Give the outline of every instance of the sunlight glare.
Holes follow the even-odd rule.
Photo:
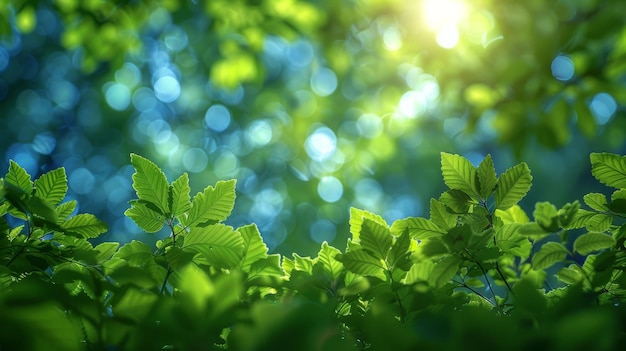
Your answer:
[[[460,23],[468,16],[468,10],[466,4],[459,0],[424,0],[423,15],[427,25],[430,29],[436,32],[436,38],[437,42],[441,47],[449,49],[455,47],[459,39],[459,32],[458,28]]]

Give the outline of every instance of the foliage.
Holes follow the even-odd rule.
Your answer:
[[[107,230],[107,226],[90,214],[76,214],[77,201],[64,201],[68,181],[63,168],[52,170],[35,180],[18,164],[12,161],[1,186],[0,261],[0,345],[1,349],[128,350],[151,349],[188,350],[230,349],[235,350],[293,349],[308,350],[406,350],[420,348],[443,350],[499,348],[524,349],[543,347],[555,350],[589,349],[614,350],[626,340],[625,280],[626,202],[624,156],[600,152],[591,155],[592,171],[597,180],[615,189],[610,198],[594,192],[583,197],[587,210],[576,200],[559,208],[548,202],[537,203],[531,219],[518,204],[531,187],[531,171],[523,162],[497,175],[490,155],[476,167],[462,156],[441,152],[441,169],[447,189],[438,199],[430,199],[430,218],[408,217],[389,224],[380,216],[358,208],[350,208],[350,237],[344,249],[322,243],[316,257],[270,255],[256,224],[234,228],[222,223],[231,213],[235,202],[235,180],[221,181],[192,196],[186,172],[170,183],[162,170],[148,159],[132,153],[133,184],[137,197],[125,214],[149,234],[165,226],[170,235],[153,246],[134,240],[121,246],[116,242],[103,242],[94,246],[91,241]]]
[[[0,168],[13,159],[34,175],[63,166],[72,181],[67,197],[79,200],[83,209],[106,221],[112,229],[102,240],[125,241],[142,232],[115,209],[132,197],[126,155],[139,151],[174,174],[188,173],[191,184],[213,184],[219,179],[236,178],[240,197],[228,223],[236,227],[254,221],[267,234],[266,243],[273,250],[314,254],[322,240],[338,246],[348,237],[348,213],[336,209],[355,206],[381,215],[389,222],[429,208],[428,198],[439,196],[438,174],[429,170],[441,150],[461,154],[474,162],[490,153],[504,169],[519,160],[527,161],[537,179],[533,186],[555,203],[565,201],[571,188],[586,186],[585,192],[595,191],[585,177],[589,171],[579,157],[597,149],[623,154],[626,127],[623,115],[626,42],[622,0],[558,0],[554,1],[478,0],[212,0],[182,1],[8,0],[0,6],[0,112],[7,128],[0,130],[0,150],[6,150]],[[300,229],[335,226],[323,238]],[[558,184],[543,182],[552,176],[563,178]],[[336,190],[329,199],[323,191]],[[372,196],[360,196],[369,187]]]

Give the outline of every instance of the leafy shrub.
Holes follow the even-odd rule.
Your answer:
[[[602,184],[615,189],[609,198],[597,192],[583,196],[585,210],[577,200],[559,207],[546,202],[537,203],[531,219],[518,204],[531,187],[532,173],[524,162],[497,175],[490,155],[476,167],[460,155],[441,153],[441,171],[448,190],[430,202],[430,216],[400,219],[389,225],[381,216],[356,208],[350,208],[350,239],[342,250],[323,242],[316,257],[271,255],[254,223],[236,229],[223,223],[231,213],[235,199],[235,180],[221,181],[191,197],[187,173],[170,182],[157,164],[132,153],[133,183],[137,196],[125,214],[148,234],[167,228],[169,236],[152,247],[138,240],[127,243],[103,242],[94,246],[90,241],[106,231],[106,225],[90,214],[75,214],[77,202],[64,200],[68,188],[64,168],[53,170],[33,181],[26,171],[13,161],[1,183],[0,263],[0,350],[153,350],[263,350],[270,349],[333,350],[488,349],[613,350],[626,341],[625,279],[626,261],[626,157],[604,153],[591,154],[592,173]]]

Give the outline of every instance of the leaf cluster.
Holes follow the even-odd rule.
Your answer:
[[[90,214],[76,214],[77,202],[65,200],[68,182],[63,167],[34,179],[14,161],[0,183],[0,323],[10,327],[0,329],[0,348],[28,350],[60,349],[69,350],[97,349],[242,350],[284,349],[325,350],[441,349],[528,348],[542,344],[559,351],[582,347],[610,351],[624,342],[625,315],[626,225],[626,157],[604,153],[591,154],[592,173],[602,184],[615,189],[609,198],[596,192],[582,197],[587,210],[576,200],[559,208],[547,202],[537,203],[531,217],[518,204],[531,188],[532,176],[527,164],[521,162],[498,175],[489,155],[476,168],[465,157],[441,152],[441,172],[448,190],[430,201],[430,218],[410,217],[387,223],[381,216],[358,208],[350,208],[350,238],[342,249],[323,242],[315,257],[271,255],[256,224],[234,228],[224,223],[236,204],[235,180],[217,182],[192,197],[187,173],[170,182],[161,169],[148,159],[132,153],[134,199],[125,214],[147,233],[166,230],[169,235],[152,246],[137,240],[124,244],[92,241],[107,230],[106,225]]]

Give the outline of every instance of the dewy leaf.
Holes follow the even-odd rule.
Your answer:
[[[433,236],[445,234],[447,232],[436,225],[430,220],[424,218],[418,217],[410,217],[406,218],[397,220],[392,224],[391,228],[391,232],[398,235],[408,229],[410,236],[415,239],[422,240],[426,239]]]
[[[477,169],[477,173],[479,189],[479,193],[480,197],[484,199],[488,198],[495,189],[498,181],[493,161],[491,155],[488,154],[480,163]]]
[[[365,218],[362,225],[360,239],[360,243],[363,249],[367,250],[373,254],[376,257],[380,259],[385,259],[391,247],[393,239],[388,227],[384,225],[366,218]]]
[[[232,268],[238,265],[243,256],[244,246],[242,235],[231,227],[220,223],[202,227],[192,227],[186,236],[184,242],[183,250],[198,252],[203,255],[208,262],[215,267],[224,268]]]
[[[457,215],[448,212],[445,205],[441,202],[431,197],[430,204],[430,220],[441,229],[446,230],[455,227],[457,223]]]
[[[567,255],[567,250],[561,243],[553,242],[548,242],[541,247],[538,252],[533,255],[532,262],[532,269],[538,270],[545,269],[550,267],[555,263],[564,261]]]
[[[587,205],[591,208],[597,211],[607,211],[607,200],[605,195],[600,193],[589,193],[584,196],[583,199],[586,205]]]
[[[364,210],[351,207],[350,210],[350,217],[349,221],[350,231],[353,240],[357,240],[359,239],[363,221],[366,218],[378,223],[388,226],[387,225],[386,221],[380,216],[369,212]]]
[[[616,154],[606,153],[591,153],[590,158],[593,176],[602,183],[613,188],[626,188],[626,156],[620,156]]]
[[[321,271],[328,277],[330,281],[334,281],[338,279],[341,275],[344,270],[344,267],[342,263],[335,259],[335,256],[342,254],[340,250],[331,246],[325,241],[324,241],[321,246],[315,266],[320,267]]]
[[[528,192],[531,186],[532,176],[527,164],[523,162],[506,170],[499,178],[495,194],[496,209],[505,210],[518,203]]]
[[[459,155],[444,153],[446,152],[441,152],[441,166],[444,182],[450,189],[454,189],[462,191],[471,196],[478,196],[476,181],[477,178],[476,169],[469,160]]]
[[[237,230],[242,236],[244,247],[243,256],[240,267],[244,272],[248,272],[253,262],[267,257],[268,249],[255,223],[238,228]]]
[[[66,174],[64,168],[58,168],[41,175],[38,179],[34,181],[35,195],[44,199],[49,203],[54,206],[58,205],[65,197],[67,190],[68,190]]]
[[[430,284],[435,287],[440,287],[451,280],[455,276],[462,261],[462,259],[456,256],[447,256],[440,261],[436,263],[428,279]]]
[[[379,277],[384,280],[386,279],[384,272],[384,266],[382,260],[376,258],[369,254],[364,250],[354,250],[334,257],[339,261],[342,262],[345,268],[350,271],[357,274]]]
[[[105,223],[97,219],[94,215],[90,214],[79,214],[75,216],[64,222],[61,226],[64,230],[70,233],[77,234],[82,237],[87,238],[96,238],[101,234],[107,231],[107,227]]]
[[[4,179],[5,183],[19,190],[24,194],[31,195],[33,189],[33,185],[31,181],[31,177],[24,168],[20,167],[17,163],[10,159],[9,163],[10,163],[8,171]]]
[[[203,191],[196,194],[193,199],[191,207],[188,214],[188,218],[184,222],[185,226],[190,227],[203,224],[209,222],[219,222],[224,220],[229,216],[233,209],[236,195],[235,192],[236,179],[225,181],[218,181],[214,187],[210,186],[206,187]]]
[[[158,166],[149,160],[143,157],[133,153],[131,156],[131,161],[136,171],[132,176],[133,186],[139,199],[155,205],[161,213],[165,215],[169,213],[168,198],[169,188],[166,176]]]
[[[587,255],[592,252],[610,248],[616,243],[615,239],[612,236],[601,233],[590,232],[582,235],[577,238],[574,243],[574,250],[582,255]]]
[[[185,172],[178,178],[172,183],[169,189],[169,200],[171,204],[170,208],[171,210],[172,217],[176,217],[188,211],[191,207],[190,189],[189,182],[188,174]]]
[[[163,227],[165,223],[165,219],[164,215],[156,212],[141,202],[134,200],[131,203],[131,207],[124,212],[125,216],[130,218],[143,230],[148,233],[153,233],[159,231]]]

